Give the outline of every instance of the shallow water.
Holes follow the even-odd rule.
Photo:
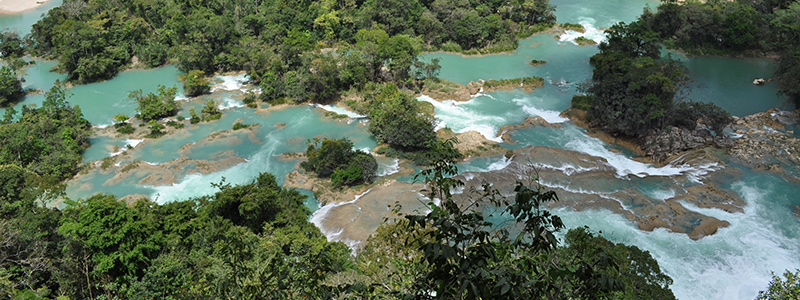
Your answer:
[[[702,182],[733,190],[747,202],[744,213],[729,213],[714,209],[686,208],[730,222],[731,226],[698,241],[661,229],[650,232],[641,231],[631,221],[605,210],[575,211],[563,208],[558,211],[569,227],[588,225],[613,241],[633,244],[651,252],[674,281],[673,290],[680,299],[753,299],[759,289],[766,288],[771,273],[800,267],[800,222],[792,213],[800,187],[774,175],[756,172],[731,164],[726,167],[741,169],[744,175],[740,177],[711,176],[721,171],[715,166],[697,169],[680,166],[657,168],[631,160],[631,154],[586,135],[583,130],[565,121],[557,114],[567,108],[579,84],[591,76],[589,57],[597,52],[596,46],[580,47],[571,42],[581,34],[570,32],[562,36],[551,33],[536,35],[520,42],[520,48],[513,53],[472,57],[441,53],[426,54],[426,58],[441,57],[441,77],[460,83],[481,79],[498,79],[540,75],[546,79],[546,86],[528,94],[518,90],[484,93],[467,102],[433,102],[439,123],[458,132],[476,130],[488,138],[499,141],[496,134],[502,126],[517,124],[530,116],[540,116],[553,123],[561,123],[561,128],[534,127],[516,131],[511,135],[518,143],[502,145],[511,149],[532,145],[548,146],[577,151],[604,158],[613,169],[617,178],[593,182],[548,181],[584,193],[604,193],[629,188],[659,201],[677,194],[676,186],[685,187]],[[191,107],[199,111],[208,99],[226,112],[221,120],[189,126],[183,133],[140,142],[122,137],[93,137],[93,146],[85,154],[85,162],[97,161],[113,155],[120,169],[130,162],[166,164],[178,158],[213,161],[232,154],[246,161],[211,174],[199,174],[197,164],[186,164],[176,171],[176,184],[155,186],[138,184],[147,174],[134,174],[116,184],[109,184],[116,173],[95,171],[68,183],[68,197],[82,198],[101,192],[122,196],[142,193],[161,203],[205,195],[217,191],[209,184],[223,181],[232,184],[250,182],[261,172],[272,172],[282,183],[285,175],[293,170],[297,160],[279,158],[281,153],[305,151],[307,140],[315,137],[350,138],[357,149],[372,149],[377,145],[358,116],[334,107],[301,106],[261,112],[242,107],[239,94],[248,89],[241,76],[220,76],[213,95],[187,100],[179,95],[183,107],[180,115],[188,117]],[[775,85],[753,86],[753,78],[769,76],[775,66],[770,59],[737,59],[714,57],[687,57],[675,55],[691,71],[695,81],[688,97],[696,100],[713,102],[740,116],[776,107],[788,108],[787,103],[775,93]],[[96,125],[108,125],[116,113],[135,114],[135,103],[126,99],[130,91],[142,89],[145,93],[155,91],[158,84],[178,85],[176,67],[168,66],[157,69],[127,71],[108,81],[73,87],[69,102],[80,105],[87,119]],[[596,29],[635,19],[645,6],[656,7],[658,0],[612,0],[608,1],[554,0],[558,22],[581,23],[589,29],[585,35],[593,39],[603,38]],[[46,90],[64,75],[48,72],[56,62],[39,61],[27,70],[25,87]],[[498,170],[509,162],[500,156],[474,159],[459,165],[462,172]],[[0,16],[0,24],[26,32],[42,12],[37,10],[18,16]],[[230,129],[237,120],[259,127],[224,135],[226,139],[210,142],[207,137]],[[535,163],[561,170],[566,174],[583,170],[541,157]],[[382,174],[392,174],[398,170],[397,160],[381,159],[379,168]],[[326,110],[349,115],[351,120],[334,120],[324,117]],[[27,96],[19,105],[41,104],[43,95]],[[546,64],[534,67],[527,64],[531,59],[546,60]],[[318,210],[315,219],[325,218],[330,208]],[[320,207],[311,196],[307,205],[315,211]],[[121,155],[127,144],[137,144]],[[411,175],[399,179],[410,182]],[[55,0],[45,5],[57,5]],[[325,232],[337,232],[334,227]]]

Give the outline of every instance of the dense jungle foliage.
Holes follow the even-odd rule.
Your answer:
[[[655,12],[646,10],[641,18],[669,48],[679,48],[694,54],[759,55],[765,53],[779,55],[778,68],[775,75],[780,92],[788,96],[800,108],[800,51],[800,0],[737,0],[733,1],[715,0],[703,1],[691,0],[680,3],[673,0],[664,0]]]
[[[460,183],[447,177],[456,172],[452,162],[439,162],[424,175],[431,186],[428,197],[443,198],[443,206],[431,205],[432,212],[385,223],[355,255],[342,242],[330,243],[308,219],[310,212],[303,203],[305,197],[297,191],[281,188],[271,174],[262,174],[251,183],[234,186],[222,182],[214,185],[220,190],[213,195],[163,204],[143,200],[127,203],[110,195],[98,195],[78,201],[68,201],[64,210],[46,208],[40,203],[51,201],[63,193],[63,186],[52,185],[37,174],[13,164],[0,164],[0,275],[0,289],[13,299],[376,299],[432,299],[431,290],[441,299],[565,299],[570,298],[647,299],[675,299],[668,287],[672,283],[649,254],[634,247],[612,243],[585,229],[570,230],[564,245],[558,242],[552,233],[563,228],[559,218],[540,208],[546,202],[557,200],[557,195],[538,186],[518,185],[513,199],[503,199],[496,190],[476,196],[474,204],[456,204],[448,191]],[[476,204],[509,204],[503,216],[521,229],[515,235],[486,221],[482,213],[474,211]]]
[[[592,78],[585,89],[589,96],[583,104],[588,101],[588,118],[609,133],[622,135],[635,138],[642,138],[671,126],[682,127],[693,131],[699,119],[716,134],[721,134],[724,127],[733,120],[727,112],[712,104],[687,101],[676,95],[690,79],[685,68],[669,57],[661,58],[661,44],[657,35],[646,22],[637,21],[629,24],[620,23],[611,27],[608,31],[608,40],[599,45],[600,52],[590,58],[590,63],[594,68]]]
[[[19,115],[13,107],[7,108],[4,116],[0,123],[0,164],[6,165],[11,164],[22,167],[41,176],[50,177],[62,180],[70,177],[77,173],[79,166],[83,161],[82,152],[89,147],[90,124],[83,116],[79,107],[73,107],[66,101],[67,93],[63,87],[57,85],[45,94],[45,99],[40,108],[23,106]]]
[[[12,106],[23,97],[25,93],[22,87],[22,81],[17,75],[15,70],[7,66],[2,66],[0,69],[0,107]]]
[[[325,91],[312,91],[307,95],[299,95],[291,84],[306,81],[313,82],[335,79],[315,77],[332,75],[325,68],[341,69],[343,79],[358,82],[375,79],[381,71],[376,62],[387,63],[392,74],[386,75],[398,83],[407,80],[404,73],[412,61],[382,58],[404,56],[416,61],[413,51],[442,49],[450,51],[509,51],[515,49],[519,39],[550,26],[554,20],[553,7],[545,0],[477,1],[413,0],[369,1],[252,0],[216,1],[144,0],[125,1],[105,0],[94,1],[66,0],[61,6],[53,9],[35,25],[29,39],[31,53],[59,60],[59,70],[68,74],[70,81],[90,82],[109,78],[134,62],[150,68],[174,61],[182,71],[200,70],[210,74],[217,71],[245,70],[257,81],[270,72],[288,85],[286,95],[303,100],[320,97],[323,102],[327,97]],[[389,38],[389,51],[381,51],[379,32]],[[370,32],[366,46],[358,37],[360,31]]]
[[[361,150],[353,150],[353,143],[346,138],[338,139],[326,139],[321,140],[317,139],[308,142],[308,147],[306,153],[307,161],[303,162],[299,165],[307,171],[313,171],[320,177],[325,178],[330,177],[334,186],[339,187],[344,185],[351,186],[366,183],[371,183],[375,176],[378,166],[374,157],[370,154]]]

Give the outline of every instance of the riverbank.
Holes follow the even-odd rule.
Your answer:
[[[0,0],[0,14],[4,14],[8,15],[19,14],[36,8],[47,2],[47,0]]]

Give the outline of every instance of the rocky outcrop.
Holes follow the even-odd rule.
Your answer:
[[[465,183],[464,187],[453,191],[455,200],[459,203],[470,203],[481,196],[482,187],[488,183],[508,199],[512,199],[514,187],[518,181],[531,185],[536,183],[532,178],[538,178],[538,183],[557,193],[560,201],[549,203],[550,208],[567,207],[578,211],[602,209],[616,213],[635,223],[642,230],[650,231],[660,228],[665,228],[673,232],[685,234],[692,239],[699,239],[713,234],[731,223],[711,216],[705,215],[694,208],[714,208],[730,213],[742,213],[745,203],[735,192],[708,185],[683,184],[697,179],[696,175],[684,174],[671,176],[669,180],[659,180],[659,190],[669,191],[662,197],[645,192],[629,182],[633,179],[644,183],[652,179],[635,176],[620,176],[617,169],[604,159],[579,152],[549,147],[529,146],[509,151],[507,155],[498,157],[502,166],[498,169],[485,172],[466,172],[454,177]],[[353,246],[365,240],[379,225],[384,218],[391,218],[395,216],[392,209],[396,203],[402,205],[402,213],[425,213],[429,201],[423,197],[425,185],[421,183],[406,183],[388,179],[372,185],[368,188],[327,200],[328,206],[320,210],[312,219],[331,240],[343,241]],[[689,169],[700,169],[712,165],[717,166],[712,174],[702,176],[704,180],[716,182],[741,176],[736,168],[727,168],[714,156],[702,151],[696,151],[669,162],[671,166]],[[298,172],[294,172],[287,177],[286,186],[315,188],[316,184]]]
[[[476,131],[469,131],[457,134],[448,128],[443,128],[436,132],[438,137],[442,139],[455,138],[459,141],[453,145],[465,158],[481,156],[491,156],[505,153],[508,150],[502,146],[497,142],[488,139],[480,133]]]
[[[731,127],[737,137],[730,153],[738,162],[757,168],[783,173],[782,164],[795,166],[800,165],[800,139],[796,138],[793,131],[786,130],[787,125],[796,124],[800,118],[800,110],[788,111],[782,111],[774,108],[762,113],[758,113],[741,118],[736,118]]]
[[[645,137],[644,142],[644,148],[646,155],[652,157],[657,161],[661,161],[671,155],[689,150],[712,146],[720,148],[729,148],[733,147],[734,143],[728,136],[724,135],[715,136],[707,129],[698,126],[698,128],[691,130],[685,128],[671,127],[654,134]]]
[[[506,125],[501,127],[497,134],[498,137],[502,137],[503,141],[507,143],[516,143],[516,141],[511,137],[511,133],[516,130],[521,129],[532,127],[548,127],[561,128],[562,125],[557,123],[555,124],[550,123],[540,116],[536,116],[534,117],[527,117],[523,123],[514,125]]]
[[[427,83],[421,92],[426,95],[438,101],[450,100],[461,101],[468,101],[481,90],[482,82],[478,82],[472,81],[465,85],[442,79],[436,79],[438,80]]]
[[[686,234],[693,239],[698,239],[715,233],[719,228],[728,226],[729,222],[688,209],[686,205],[702,208],[715,208],[731,213],[741,212],[745,203],[736,193],[711,186],[703,185],[686,188],[676,183],[662,188],[673,192],[675,195],[666,199],[657,199],[635,188],[619,188],[625,179],[618,177],[617,171],[605,159],[578,152],[555,148],[530,146],[513,150],[513,156],[506,167],[500,170],[477,173],[468,172],[455,177],[465,182],[464,190],[479,189],[486,182],[492,183],[492,187],[509,195],[517,181],[530,181],[533,176],[540,179],[539,183],[559,194],[559,202],[550,203],[550,207],[569,207],[578,211],[594,209],[606,209],[621,215],[637,224],[640,229],[650,231],[659,228],[666,228],[673,232]],[[724,168],[723,163],[711,155],[699,152],[694,155],[682,156],[666,164],[674,166],[699,166],[717,165],[719,169],[716,176],[736,177],[735,169]],[[684,182],[688,179],[681,175],[673,177],[675,182]],[[466,201],[471,196],[466,193],[456,195]]]

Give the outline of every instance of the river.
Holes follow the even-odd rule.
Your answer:
[[[189,126],[185,131],[155,140],[134,140],[109,136],[92,137],[93,146],[85,154],[85,163],[99,163],[105,158],[113,165],[104,171],[98,168],[69,182],[67,192],[70,198],[84,198],[96,193],[109,193],[118,196],[141,194],[163,203],[214,193],[211,182],[247,183],[264,170],[273,173],[280,180],[295,167],[296,161],[278,157],[283,153],[304,151],[307,140],[315,137],[350,138],[358,149],[373,149],[377,144],[358,118],[342,121],[325,117],[325,111],[338,109],[306,106],[254,110],[243,106],[242,93],[253,89],[241,75],[216,76],[215,93],[196,99],[177,98],[183,105],[180,115],[188,117],[190,108],[200,109],[206,100],[214,100],[225,113],[221,120]],[[603,209],[576,211],[564,208],[557,211],[568,227],[588,225],[611,240],[635,245],[652,253],[666,273],[674,279],[672,289],[679,299],[753,299],[759,290],[766,288],[772,272],[782,273],[784,269],[800,268],[800,222],[792,213],[800,187],[779,176],[726,162],[727,168],[740,169],[743,175],[730,178],[699,177],[694,179],[736,192],[747,202],[743,214],[684,205],[687,209],[728,221],[731,225],[699,240],[663,229],[650,232],[639,230],[635,224],[622,216]],[[423,96],[419,100],[433,102],[439,124],[460,132],[475,130],[492,140],[501,126],[521,123],[528,116],[541,116],[549,122],[562,124],[561,128],[533,127],[516,131],[512,135],[519,143],[502,145],[511,149],[532,145],[548,146],[571,150],[605,158],[617,170],[617,178],[601,189],[636,189],[654,199],[665,199],[675,192],[669,188],[691,171],[658,168],[631,160],[628,152],[611,151],[616,148],[590,136],[557,114],[569,106],[578,84],[592,75],[588,60],[598,49],[594,46],[581,47],[571,41],[582,34],[571,32],[564,35],[540,34],[522,41],[515,53],[470,57],[440,53],[425,54],[426,58],[441,57],[441,77],[461,83],[479,79],[498,79],[540,75],[546,79],[546,86],[531,93],[515,90],[481,94],[466,102],[435,102]],[[673,54],[688,67],[694,80],[689,95],[692,99],[716,103],[739,117],[773,108],[791,109],[786,101],[776,95],[774,83],[756,87],[750,83],[756,77],[769,77],[776,65],[769,59],[736,59],[716,57],[687,57]],[[132,90],[155,91],[158,84],[179,86],[177,69],[172,65],[156,69],[126,71],[111,80],[71,88],[71,103],[79,105],[88,120],[99,127],[109,125],[117,113],[135,114],[135,104],[126,98]],[[646,6],[655,7],[658,2],[649,0],[552,0],[560,23],[582,23],[587,29],[585,37],[598,40],[603,38],[601,30],[621,21],[632,21]],[[48,72],[56,62],[39,60],[27,70],[25,87],[45,90],[64,75]],[[0,16],[0,25],[26,34],[39,15],[60,2],[52,0],[39,9],[13,16]],[[461,164],[461,170],[482,171],[503,168],[502,157],[488,157]],[[214,133],[230,129],[237,120],[258,126],[251,130],[222,134]],[[572,182],[570,188],[589,193],[604,193],[587,182]],[[381,160],[381,173],[388,174],[396,171],[395,160]],[[19,105],[40,104],[43,98],[41,94],[27,96]],[[131,163],[149,166],[138,171],[124,170]],[[533,59],[546,60],[546,64],[534,67],[527,63]],[[144,180],[151,177],[169,178],[168,183]],[[227,161],[218,171],[205,166]]]

